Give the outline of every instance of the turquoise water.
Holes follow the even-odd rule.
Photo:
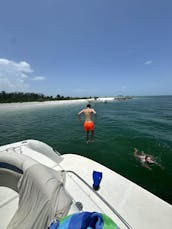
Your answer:
[[[77,117],[77,113],[87,104],[83,103],[47,106],[38,106],[25,109],[5,109],[0,106],[0,145],[2,145],[26,139],[37,139],[47,143],[62,154],[69,153],[79,154],[90,158],[99,162],[138,184],[166,201],[172,204],[172,113],[172,96],[162,96],[158,97],[140,97],[125,101],[112,102],[106,103],[91,103],[97,112],[97,119],[95,133],[95,143],[86,144],[84,131],[82,126]],[[157,166],[152,166],[151,170],[145,169],[137,159],[133,156],[134,148],[153,155],[158,162],[163,166],[163,169]]]

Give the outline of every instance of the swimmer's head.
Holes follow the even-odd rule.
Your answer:
[[[147,155],[145,157],[145,161],[150,162],[151,161],[151,157]]]
[[[87,104],[87,107],[90,108],[91,108],[91,104]]]

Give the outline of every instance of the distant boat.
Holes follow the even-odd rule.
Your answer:
[[[99,102],[104,102],[104,103],[108,102],[117,101],[123,101],[134,98],[133,96],[117,96],[113,97],[96,97],[96,99],[95,100]]]
[[[99,212],[108,215],[121,229],[128,228],[145,229],[165,228],[170,229],[172,225],[172,206],[139,186],[104,166],[94,161],[79,155],[71,154],[67,154],[61,155],[45,143],[35,140],[27,140],[6,145],[0,147],[0,217],[1,215],[0,226],[1,229],[22,229],[47,229],[51,222],[56,218],[60,218],[67,215],[85,211],[92,212]],[[101,183],[96,183],[101,180]]]
[[[112,101],[114,101],[114,97],[99,97],[98,96],[97,101],[106,103]]]

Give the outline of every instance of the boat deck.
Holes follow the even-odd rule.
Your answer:
[[[75,173],[67,172],[66,175],[66,179],[65,188],[72,197],[74,201],[69,213],[78,212],[79,210],[74,203],[78,202],[82,203],[84,211],[96,211],[104,213],[111,217],[119,226],[121,228],[128,228],[114,212],[113,209],[133,228],[140,229],[149,229],[160,228],[169,229],[172,225],[172,206],[139,186],[104,166],[87,158],[78,155],[70,154],[66,154],[61,156],[55,155],[58,157],[54,161],[54,155],[50,149],[42,150],[41,146],[37,152],[36,148],[28,147],[28,142],[33,140],[29,140],[21,144],[21,142],[6,146],[0,147],[0,151],[3,151],[12,147],[16,152],[30,157],[38,162],[56,170],[71,171]],[[5,229],[8,223],[17,209],[18,201],[18,194],[12,190],[8,190],[8,188],[0,187],[0,213],[1,217],[0,228]],[[103,176],[100,189],[97,191],[98,195],[96,193],[92,188],[92,172],[95,170],[103,173]],[[103,201],[104,198],[112,208],[111,208]],[[47,151],[49,150],[51,157],[48,157]],[[83,179],[86,183],[86,184],[81,180]],[[99,197],[103,197],[103,199]]]

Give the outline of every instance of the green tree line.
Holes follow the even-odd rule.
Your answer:
[[[50,96],[45,96],[44,94],[38,93],[34,93],[26,92],[28,93],[20,92],[12,92],[8,93],[4,91],[1,91],[0,94],[0,103],[4,103],[19,102],[30,102],[37,101],[42,102],[47,101],[62,100],[66,100],[81,99],[88,99],[88,97],[73,97],[67,96],[67,97],[59,95],[59,93],[56,97]]]

